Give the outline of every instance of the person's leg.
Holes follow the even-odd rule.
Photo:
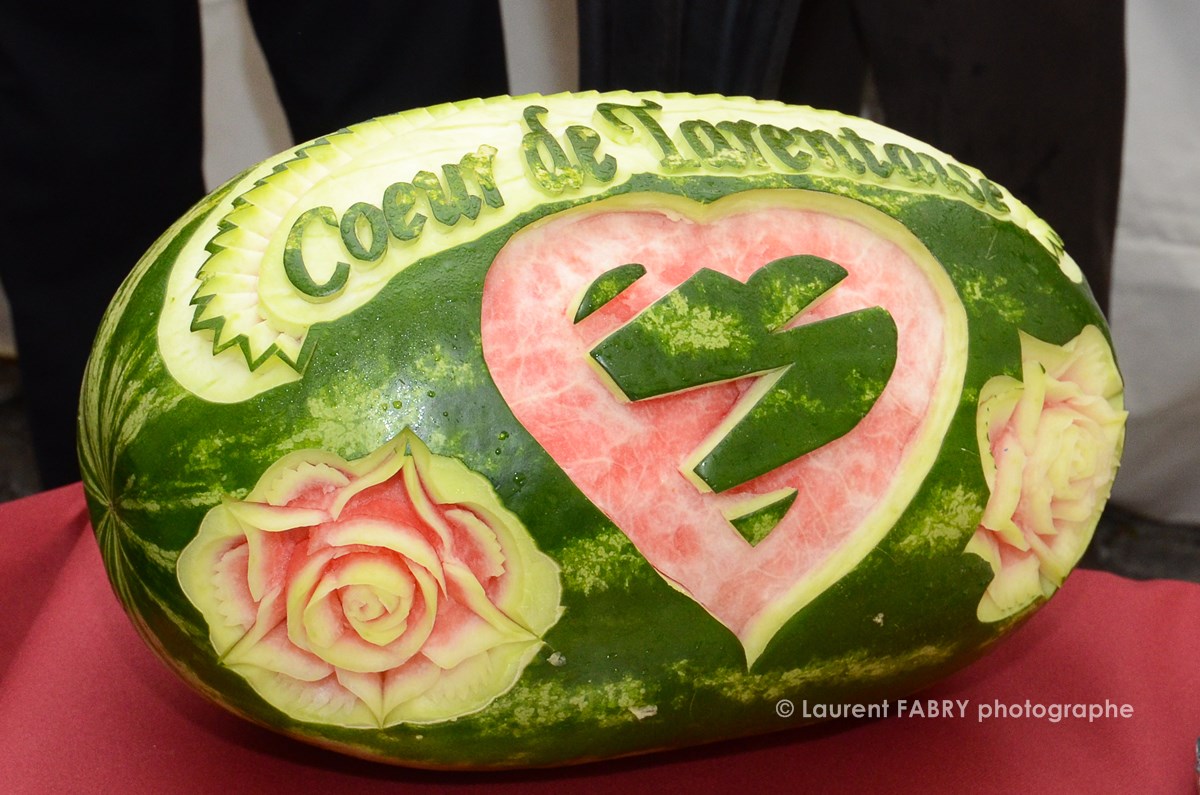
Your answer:
[[[867,60],[859,29],[849,0],[802,0],[789,51],[783,68],[778,96],[771,96],[791,104],[800,104],[857,115],[861,112],[867,75]]]
[[[766,0],[737,3],[722,0],[578,0],[581,89],[613,90],[622,89],[772,97],[778,90],[779,81],[801,0]]]
[[[327,3],[308,0],[249,0],[248,7],[257,37],[263,49],[295,141],[303,142],[376,116],[458,100],[499,95],[508,92],[503,33],[498,3],[469,0],[439,0],[429,3],[394,0],[365,0],[334,9]]]
[[[71,0],[63,2],[19,2],[0,5],[0,212],[9,230],[0,240],[0,277],[11,302],[24,388],[42,486],[48,488],[79,479],[75,449],[77,409],[82,372],[101,316],[119,284],[158,235],[203,195],[201,127],[199,14],[195,0],[155,0],[102,3]]]
[[[1074,3],[1042,0],[1000,4],[963,3],[952,0],[894,3],[883,0],[855,0],[859,23],[872,66],[886,124],[934,145],[976,167],[1024,201],[1062,236],[1067,250],[1081,266],[1101,307],[1107,309],[1123,141],[1125,94],[1124,7],[1118,0],[1080,6]]]

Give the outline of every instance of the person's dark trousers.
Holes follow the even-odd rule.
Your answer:
[[[159,234],[203,195],[200,20],[197,0],[125,0],[113,3],[61,0],[0,3],[0,214],[6,229],[0,237],[0,278],[12,306],[22,380],[42,486],[48,488],[77,480],[76,417],[82,373],[100,317],[122,279]],[[435,3],[365,0],[342,9],[307,0],[249,1],[249,8],[294,136],[298,143],[378,115],[441,102],[506,93],[507,80],[498,6],[493,1],[439,0]]]
[[[859,114],[868,73],[874,80],[885,124],[927,142],[976,167],[1014,193],[1054,227],[1086,275],[1098,303],[1107,311],[1123,139],[1126,73],[1123,2],[1114,0],[1082,5],[1064,0],[1017,0],[1005,3],[963,2],[959,0],[771,0],[762,3],[731,0],[578,0],[582,88],[679,91],[749,95]]]

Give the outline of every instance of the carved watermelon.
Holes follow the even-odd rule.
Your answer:
[[[934,149],[867,121],[775,103],[678,95],[617,93],[472,101],[380,118],[303,145],[244,173],[201,203],[155,245],[120,291],[101,328],[83,390],[80,452],[93,523],[116,594],[149,644],[194,687],[237,713],[310,742],[405,765],[464,768],[559,764],[721,739],[795,725],[777,703],[869,703],[910,693],[970,661],[1050,596],[1082,554],[1110,490],[1123,437],[1122,387],[1103,318],[1056,235],[1004,189]]]

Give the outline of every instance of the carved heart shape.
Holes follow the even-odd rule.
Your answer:
[[[514,414],[588,498],[609,517],[668,582],[697,602],[741,639],[750,666],[785,622],[860,562],[896,522],[931,467],[958,402],[965,366],[965,314],[947,275],[922,245],[897,222],[858,202],[799,191],[745,193],[704,206],[685,200],[622,198],[553,216],[516,234],[498,254],[485,281],[482,311],[482,345],[493,378]],[[589,354],[595,345],[704,267],[745,282],[765,263],[796,254],[812,254],[834,262],[849,272],[844,280],[790,323],[789,327],[873,307],[885,308],[896,323],[896,364],[887,386],[861,422],[840,438],[738,486],[718,493],[700,491],[680,467],[723,421],[759,376],[747,377],[634,402],[622,401],[598,374]],[[581,296],[597,277],[624,263],[641,263],[647,272],[616,297],[576,324],[574,315]],[[794,490],[795,498],[769,534],[753,545],[728,519]]]

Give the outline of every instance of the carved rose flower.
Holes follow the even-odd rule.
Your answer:
[[[196,537],[181,553],[176,571],[185,594],[207,620],[212,643],[223,664],[240,674],[265,700],[296,719],[356,727],[383,727],[402,722],[434,723],[478,711],[513,686],[560,614],[559,568],[537,548],[518,518],[503,506],[488,481],[455,459],[435,455],[409,430],[368,456],[349,463],[330,453],[308,450],[291,453],[270,466],[244,500],[226,500],[207,514]]]
[[[1012,615],[1042,597],[1053,593],[1082,555],[1097,524],[1117,470],[1124,432],[1123,387],[1109,344],[1098,328],[1089,325],[1075,338],[1060,347],[1021,333],[1022,381],[1004,375],[991,378],[981,390],[977,414],[977,433],[985,477],[991,493],[978,528],[966,549],[988,560],[995,574],[977,610],[981,621],[994,621]]]

